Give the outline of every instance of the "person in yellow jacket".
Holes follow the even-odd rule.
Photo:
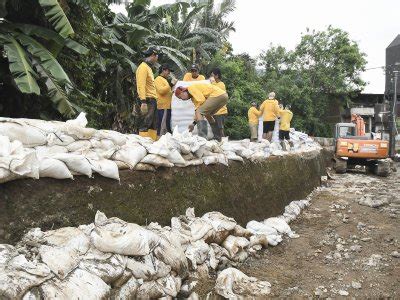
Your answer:
[[[159,69],[159,76],[157,76],[155,80],[155,84],[157,96],[157,100],[158,122],[157,131],[158,137],[166,132],[172,132],[171,127],[171,113],[172,89],[173,85],[176,83],[176,79],[169,79],[170,75],[173,71],[169,65],[163,64]]]
[[[251,105],[252,105],[248,111],[248,119],[250,132],[251,136],[250,139],[252,142],[256,142],[258,139],[258,133],[259,117],[260,117],[262,113],[257,108],[257,104],[256,102],[252,102]]]
[[[158,50],[152,47],[144,52],[145,58],[143,62],[139,66],[136,71],[136,79],[137,91],[139,99],[140,109],[139,124],[139,135],[145,137],[149,137],[156,141],[157,137],[157,94],[154,79],[154,75],[151,66],[155,64],[158,60]]]
[[[215,122],[213,126],[211,126],[215,140],[221,141],[221,138],[226,136],[225,135],[224,130],[225,120],[228,114],[228,112],[227,105],[225,105],[213,116],[216,122]],[[222,90],[226,91],[226,87],[222,80],[221,70],[219,68],[215,68],[212,72],[210,78],[211,83],[214,85],[218,87]]]
[[[186,73],[184,76],[183,81],[200,81],[205,80],[205,79],[204,75],[200,75],[199,71],[199,67],[195,64],[194,63],[191,67],[190,72]]]
[[[290,130],[290,123],[293,117],[293,114],[290,109],[291,107],[292,106],[288,105],[283,109],[281,109],[279,113],[280,117],[279,139],[281,141],[286,140],[290,141],[290,134],[289,136]]]
[[[182,100],[186,101],[190,99],[193,103],[195,107],[195,118],[193,123],[189,127],[189,132],[193,131],[195,125],[205,117],[211,125],[215,122],[213,115],[220,109],[227,104],[228,100],[228,95],[225,91],[214,85],[207,83],[196,83],[186,88],[182,87],[178,87],[175,91],[175,95]]]
[[[260,111],[262,112],[263,118],[263,138],[266,139],[271,142],[275,125],[275,121],[279,116],[279,110],[280,110],[278,101],[275,98],[275,94],[276,93],[273,92],[269,93],[268,99],[263,102],[260,107]]]

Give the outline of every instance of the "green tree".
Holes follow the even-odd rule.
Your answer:
[[[365,83],[360,77],[366,66],[365,54],[360,51],[357,43],[351,40],[348,33],[340,29],[329,26],[326,31],[308,31],[302,35],[299,43],[293,51],[288,51],[282,47],[271,47],[260,56],[260,64],[263,69],[262,79],[265,87],[276,92],[279,98],[286,104],[291,104],[295,115],[293,124],[297,129],[306,131],[313,135],[332,136],[332,129],[324,118],[327,114],[330,107],[336,103],[346,107],[353,96],[363,90]]]

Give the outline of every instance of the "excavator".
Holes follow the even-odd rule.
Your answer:
[[[335,171],[338,173],[344,173],[348,170],[354,169],[358,166],[365,166],[366,170],[380,176],[387,177],[390,173],[391,167],[389,158],[389,142],[381,139],[373,139],[372,135],[365,135],[365,122],[361,116],[354,114],[351,117],[351,123],[337,123],[335,127],[335,154],[333,162]]]

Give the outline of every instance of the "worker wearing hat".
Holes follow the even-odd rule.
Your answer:
[[[140,103],[139,135],[145,137],[149,137],[156,141],[157,137],[157,94],[154,79],[154,75],[151,66],[155,64],[158,60],[158,52],[156,48],[152,47],[144,51],[144,61],[139,66],[136,71],[136,79],[137,91]]]
[[[215,140],[221,141],[221,137],[225,137],[224,127],[225,123],[226,116],[227,118],[228,112],[227,105],[225,105],[213,116],[216,122],[213,126],[211,126]],[[222,77],[221,70],[218,68],[214,68],[211,73],[210,78],[210,82],[214,85],[218,87],[222,90],[226,91],[226,87],[223,81],[222,82]]]
[[[266,139],[271,142],[275,125],[275,121],[279,116],[279,110],[280,110],[278,101],[275,98],[275,94],[276,93],[273,92],[269,93],[268,99],[263,102],[260,107],[260,111],[262,112],[263,118],[263,138]]]
[[[157,101],[158,121],[157,132],[158,136],[160,136],[167,132],[172,132],[171,127],[171,111],[172,91],[172,87],[176,84],[177,80],[174,78],[169,78],[173,70],[169,65],[165,64],[160,66],[159,71],[159,76],[157,76],[155,80],[155,84],[157,96]]]
[[[195,107],[195,119],[193,123],[189,127],[189,131],[193,131],[195,125],[205,117],[211,125],[215,122],[213,115],[220,109],[227,104],[228,100],[228,95],[225,91],[214,85],[207,83],[196,83],[186,88],[182,87],[178,87],[175,91],[175,95],[180,99],[185,101],[191,99]]]
[[[249,110],[248,111],[248,119],[250,132],[251,136],[251,140],[252,142],[256,142],[258,139],[258,131],[259,117],[260,117],[262,113],[257,108],[257,103],[253,101]]]
[[[186,73],[184,76],[183,81],[198,81],[205,80],[205,78],[204,76],[199,74],[199,67],[195,64],[194,63],[191,67],[190,72]]]

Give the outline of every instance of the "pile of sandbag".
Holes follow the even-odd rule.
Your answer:
[[[209,141],[186,131],[180,133],[176,127],[173,134],[167,133],[155,142],[150,139],[131,134],[122,134],[116,131],[87,128],[87,120],[83,112],[76,119],[63,122],[23,119],[0,118],[0,183],[23,177],[38,178],[47,177],[59,179],[71,179],[76,175],[82,175],[92,177],[94,173],[119,181],[119,169],[126,169],[145,171],[154,171],[160,167],[185,167],[203,164],[207,165],[218,164],[228,165],[229,161],[258,160],[266,160],[270,155],[281,156],[293,153],[301,153],[320,149],[320,146],[305,134],[291,129],[291,145],[286,140],[283,144],[276,142],[269,142],[265,140],[255,143],[248,140],[230,141],[226,138],[221,142],[213,140]]]
[[[115,218],[107,218],[105,214],[98,211],[92,224],[82,225],[77,228],[69,227],[43,232],[38,228],[30,229],[16,246],[8,245],[0,245],[0,298],[13,299],[97,299],[110,297],[118,299],[177,297],[188,297],[196,284],[196,278],[219,272],[216,291],[224,296],[229,297],[241,289],[245,294],[251,291],[260,296],[268,294],[270,287],[269,282],[259,282],[234,269],[226,269],[239,265],[252,254],[270,245],[275,245],[282,240],[282,235],[297,237],[287,224],[298,216],[301,210],[309,204],[308,200],[294,201],[286,207],[283,215],[260,222],[252,221],[248,223],[246,229],[240,226],[234,219],[217,212],[209,212],[200,217],[195,216],[193,208],[188,208],[185,215],[172,218],[170,226],[161,227],[157,222],[144,227]]]

